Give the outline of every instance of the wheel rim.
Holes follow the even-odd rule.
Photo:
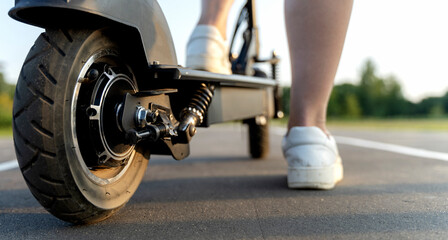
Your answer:
[[[135,153],[135,145],[130,145],[125,143],[124,132],[122,132],[117,120],[117,113],[121,103],[127,93],[133,94],[138,91],[137,85],[133,77],[132,71],[128,65],[121,61],[118,53],[111,50],[101,50],[90,57],[83,66],[78,77],[73,93],[71,111],[71,123],[72,139],[77,160],[80,164],[85,175],[93,182],[99,185],[104,185],[112,183],[116,181],[122,177],[132,163]],[[90,72],[98,71],[97,77],[91,76]]]

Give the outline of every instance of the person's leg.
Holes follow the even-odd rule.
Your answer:
[[[232,73],[228,55],[229,47],[226,40],[227,18],[234,0],[202,0],[202,6],[201,17],[188,42],[187,47],[187,53],[186,66],[195,69],[203,70],[217,73],[228,74]]]
[[[335,141],[327,131],[326,126],[326,111],[329,98],[344,42],[353,2],[352,0],[286,0],[285,7],[286,26],[290,51],[292,75],[290,118],[288,128],[288,133],[285,137],[282,144],[283,152],[288,163],[288,187],[295,188],[332,189],[343,176],[342,162],[337,149]]]
[[[327,133],[326,124],[326,111],[328,102],[343,46],[345,38],[352,7],[353,0],[340,0],[336,1],[326,0],[285,0],[285,7],[286,27],[290,50],[292,77],[289,129],[295,126],[317,126]]]
[[[202,0],[201,5],[202,6],[201,11],[201,15],[199,20],[198,25],[210,25],[216,27],[219,31],[224,39],[226,39],[227,21],[228,15],[230,11],[231,7],[235,0]]]

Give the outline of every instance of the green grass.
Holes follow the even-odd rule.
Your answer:
[[[406,130],[429,131],[448,131],[448,119],[444,118],[404,118],[400,119],[373,119],[351,120],[337,120],[333,119],[328,121],[328,127],[349,128],[374,129],[397,130]]]
[[[448,131],[448,118],[399,118],[395,119],[330,119],[327,124],[329,128],[363,129],[372,129],[395,130],[402,130],[425,131]],[[12,127],[6,128],[2,127],[0,130],[0,138],[12,137]],[[288,120],[286,117],[282,119],[275,119],[270,122],[274,126],[286,126]]]
[[[338,128],[361,129],[371,129],[394,130],[402,130],[425,131],[448,131],[448,118],[393,118],[389,119],[329,119],[326,125],[330,128]],[[273,120],[273,125],[281,125],[286,126],[287,118],[277,120]]]

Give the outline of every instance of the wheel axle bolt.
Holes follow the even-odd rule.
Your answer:
[[[146,126],[148,122],[147,123],[147,119],[148,111],[143,107],[138,105],[135,117],[135,121],[137,126],[142,128]]]
[[[99,71],[96,69],[92,69],[88,72],[87,77],[88,79],[92,81],[97,79],[99,75]]]
[[[96,69],[92,68],[86,75],[85,78],[81,78],[78,82],[82,83],[86,83],[96,80],[99,76],[99,71]]]

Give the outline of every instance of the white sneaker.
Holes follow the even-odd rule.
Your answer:
[[[225,41],[216,27],[209,25],[198,25],[191,35],[187,45],[187,51],[186,66],[190,68],[224,74],[232,74],[229,58],[229,47],[227,41]]]
[[[287,136],[285,136],[282,142],[282,147],[284,155],[288,163],[288,188],[330,189],[334,188],[335,184],[343,179],[343,171],[342,162],[338,152],[334,138],[325,134],[319,127],[293,127]]]

